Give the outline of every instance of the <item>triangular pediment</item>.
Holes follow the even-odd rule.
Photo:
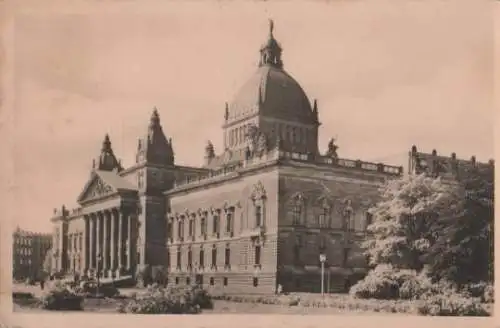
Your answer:
[[[78,198],[78,202],[81,203],[95,199],[98,199],[111,194],[112,194],[118,191],[114,187],[107,183],[97,174],[93,173],[91,177],[86,184],[83,190]]]

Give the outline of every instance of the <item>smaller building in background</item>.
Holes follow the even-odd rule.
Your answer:
[[[447,180],[458,180],[473,168],[488,169],[494,169],[494,160],[490,159],[487,163],[476,161],[475,155],[468,160],[457,158],[457,154],[452,152],[450,156],[445,156],[437,153],[435,149],[430,153],[419,152],[414,144],[409,153],[409,162],[408,166],[410,174],[420,174],[424,173],[433,177],[440,177]]]
[[[37,233],[23,230],[18,227],[13,234],[13,279],[18,280],[30,278],[35,280],[40,278],[43,271],[43,264],[47,253],[51,247],[52,243],[52,238],[51,234]]]

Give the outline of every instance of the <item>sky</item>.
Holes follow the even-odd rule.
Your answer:
[[[164,130],[173,140],[176,162],[183,165],[201,165],[207,140],[212,140],[217,151],[221,151],[224,107],[256,69],[259,57],[258,49],[268,36],[268,19],[274,19],[274,35],[283,48],[284,67],[301,85],[311,100],[318,99],[320,122],[320,150],[325,151],[329,138],[337,136],[340,157],[406,166],[408,153],[413,143],[422,151],[449,155],[454,151],[459,158],[469,159],[474,154],[481,162],[493,157],[493,30],[488,8],[468,2],[432,2],[406,1],[385,3],[358,1],[275,2],[170,2],[146,1],[140,7],[132,0],[112,7],[94,1],[84,7],[53,11],[41,7],[17,13],[13,33],[14,109],[12,116],[12,194],[10,198],[12,225],[35,231],[51,231],[50,218],[54,207],[74,205],[89,176],[93,157],[98,156],[105,133],[109,133],[114,151],[126,167],[133,163],[138,137],[144,134],[153,108],[157,107]]]

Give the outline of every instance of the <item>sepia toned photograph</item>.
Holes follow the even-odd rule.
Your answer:
[[[77,2],[60,6],[12,6],[9,51],[11,109],[8,116],[11,171],[7,222],[1,222],[12,238],[2,250],[2,267],[12,271],[2,276],[9,286],[11,322],[19,315],[74,314],[112,314],[122,318],[137,314],[189,314],[197,316],[226,314],[366,316],[493,317],[494,303],[494,188],[493,29],[489,6],[464,3],[402,1],[380,4],[368,1],[226,2],[91,2]]]

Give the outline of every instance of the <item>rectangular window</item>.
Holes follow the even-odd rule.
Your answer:
[[[261,265],[261,246],[255,246],[255,264],[257,265]]]
[[[348,248],[344,248],[343,254],[342,265],[344,267],[348,266],[347,265],[348,260],[349,256],[349,250]]]
[[[223,277],[223,285],[226,286],[228,285],[228,278],[227,277]]]
[[[215,215],[213,217],[213,232],[214,234],[219,232],[219,216]]]
[[[206,234],[206,218],[204,217],[202,217],[200,222],[200,226],[201,234],[204,235]]]
[[[167,235],[169,239],[173,239],[172,223],[170,220],[167,224]]]
[[[177,269],[181,269],[181,251],[179,250],[177,250]]]
[[[258,286],[258,278],[254,277],[253,280],[253,286],[256,287]]]
[[[225,266],[230,266],[230,249],[228,245],[225,250]]]
[[[255,206],[255,213],[256,227],[260,227],[262,222],[262,210],[260,205],[256,205],[258,206]]]
[[[215,285],[215,281],[213,277],[211,277],[210,280],[210,285],[213,286]]]
[[[232,231],[232,213],[231,211],[227,213],[226,220],[226,232],[228,232],[228,233]]]
[[[202,269],[204,266],[204,251],[202,248],[199,253],[199,264]]]
[[[182,237],[182,221],[179,220],[178,223],[178,238],[181,239]]]
[[[215,267],[217,262],[217,250],[215,246],[214,246],[212,250],[212,267]]]
[[[179,277],[176,277],[175,280],[175,284],[178,285],[179,283]]]
[[[188,268],[192,268],[192,251],[191,248],[188,252]]]
[[[371,213],[367,212],[365,218],[365,230],[372,224],[373,220],[373,215]]]
[[[194,234],[194,222],[193,220],[189,220],[189,237],[193,236]]]
[[[191,283],[190,277],[186,277],[186,285],[190,285]]]

